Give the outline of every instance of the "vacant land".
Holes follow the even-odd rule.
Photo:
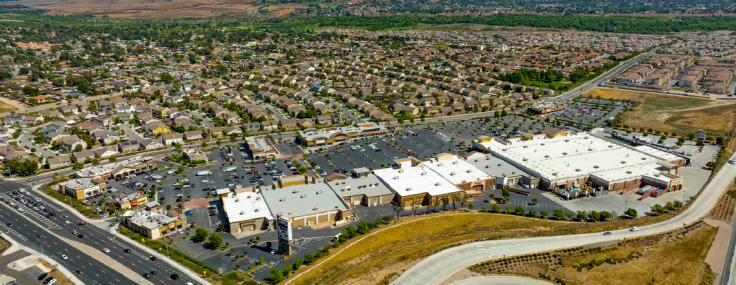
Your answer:
[[[512,274],[544,279],[565,284],[712,284],[714,276],[708,265],[704,262],[706,255],[718,230],[701,222],[684,229],[658,235],[623,241],[614,245],[599,247],[581,247],[495,260],[471,266],[469,270],[483,274]]]
[[[621,118],[623,124],[638,129],[650,129],[664,132],[681,134],[696,133],[698,129],[706,130],[709,135],[722,136],[733,129],[736,116],[736,105],[730,102],[726,102],[662,95],[652,93],[606,89],[598,88],[586,93],[586,97],[638,102],[640,105],[624,114]]]
[[[0,103],[0,113],[11,112],[17,110],[18,110],[18,108],[14,106],[1,102]]]
[[[75,283],[73,282],[66,276],[54,266],[43,258],[40,258],[37,260],[47,268],[52,270],[51,271],[47,272],[49,276],[55,277],[53,278],[57,280],[55,284],[68,285],[74,285]]]
[[[674,213],[657,217],[647,217],[634,220],[599,223],[577,223],[530,219],[517,216],[480,213],[463,213],[420,218],[415,221],[406,218],[401,224],[381,230],[362,240],[358,237],[333,250],[335,252],[345,248],[340,254],[334,253],[332,258],[294,280],[293,284],[375,284],[387,277],[403,270],[425,257],[452,246],[475,241],[572,234],[603,231],[601,230],[647,224],[670,218]],[[297,274],[307,268],[302,268]]]

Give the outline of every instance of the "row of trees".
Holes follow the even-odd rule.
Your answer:
[[[274,284],[281,282],[289,276],[289,274],[304,265],[309,265],[321,258],[328,255],[330,250],[344,243],[353,238],[367,234],[373,229],[389,223],[394,220],[392,216],[384,216],[386,217],[376,219],[373,223],[364,221],[359,222],[356,228],[350,225],[334,240],[325,244],[324,248],[317,248],[314,255],[310,254],[306,254],[303,260],[299,258],[295,258],[292,264],[287,264],[282,267],[282,269],[275,268],[269,269],[269,275],[268,282]]]

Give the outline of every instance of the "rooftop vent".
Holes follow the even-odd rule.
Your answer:
[[[487,166],[486,164],[485,168],[489,168],[488,164]]]
[[[567,155],[567,152],[564,152],[561,154],[566,155]]]
[[[597,169],[600,167],[597,165],[592,166],[596,169]]]
[[[547,158],[551,157],[548,155],[543,156],[546,158]]]
[[[451,176],[453,176],[457,174],[455,172],[451,172],[450,175]]]
[[[576,172],[580,172],[582,170],[580,169],[575,169]]]
[[[627,174],[632,174],[632,171],[626,171]]]
[[[441,186],[441,183],[437,182],[436,184],[435,182],[435,186]]]
[[[621,161],[621,164],[625,164],[627,162],[625,161]]]

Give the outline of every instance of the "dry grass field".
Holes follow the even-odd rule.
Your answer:
[[[718,230],[703,223],[699,223],[683,230],[625,241],[613,245],[597,247],[581,247],[528,255],[511,257],[487,262],[472,266],[468,269],[483,274],[512,274],[544,279],[566,284],[616,285],[639,284],[712,284],[715,275],[704,261]]]
[[[722,136],[733,129],[736,118],[736,103],[671,96],[642,92],[605,89],[598,88],[586,93],[585,97],[620,100],[627,100],[642,103],[622,116],[623,124],[639,129],[651,129],[670,133],[674,132],[678,134],[696,133],[699,128],[707,131],[709,135]]]
[[[0,103],[0,113],[11,112],[17,110],[18,110],[18,108],[14,106],[1,102]]]
[[[416,262],[427,256],[452,246],[469,242],[493,239],[506,239],[526,237],[560,235],[594,232],[617,228],[648,224],[670,218],[671,214],[654,217],[644,217],[634,220],[600,223],[577,223],[532,219],[508,215],[477,213],[441,215],[427,218],[405,219],[399,224],[390,228],[374,230],[371,236],[359,241],[360,236],[335,249],[331,249],[330,259],[294,280],[292,284],[375,284],[396,273],[408,268]],[[302,267],[293,276],[315,266]],[[335,254],[341,249],[345,251]]]

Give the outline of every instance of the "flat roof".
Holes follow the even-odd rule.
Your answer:
[[[345,210],[349,209],[340,197],[325,183],[316,183],[314,184],[306,184],[274,189],[264,189],[261,193],[265,199],[267,204],[273,215],[282,215],[288,217],[297,217],[311,214],[337,210]]]
[[[491,179],[492,177],[475,166],[460,158],[453,154],[451,158],[444,160],[439,160],[435,159],[421,163],[427,167],[441,176],[454,184],[458,184]]]
[[[671,153],[666,152],[646,145],[635,146],[634,148],[642,152],[669,162],[680,160],[683,160],[683,158]]]
[[[454,184],[422,164],[415,166],[411,166],[411,163],[401,163],[402,167],[398,169],[390,168],[374,170],[374,174],[391,189],[398,194],[402,196],[408,196],[427,193],[433,196],[441,195],[463,191]]]
[[[506,177],[513,177],[527,174],[526,172],[507,162],[501,159],[490,154],[477,153],[467,158],[467,162],[475,166],[482,171],[491,176],[499,178]]]
[[[299,133],[301,137],[307,141],[311,141],[319,139],[327,139],[337,134],[341,134],[358,133],[370,131],[388,130],[384,124],[376,124],[371,123],[367,124],[363,124],[355,126],[344,127],[325,129],[312,129],[301,131]]]
[[[663,160],[640,151],[585,133],[579,133],[564,136],[525,141],[519,141],[506,145],[494,140],[478,143],[495,154],[513,162],[519,167],[534,172],[540,176],[551,181],[557,181],[577,178],[592,175],[610,182],[625,180],[635,177],[652,175],[659,172],[658,167],[658,162]]]
[[[156,229],[168,224],[169,224],[181,219],[174,217],[170,216],[165,210],[159,210],[147,211],[139,210],[132,213],[126,211],[125,215],[129,217],[131,222],[132,223],[150,230]]]
[[[264,197],[259,193],[250,191],[241,193],[231,192],[222,197],[222,201],[223,207],[230,222],[237,222],[263,218],[273,221],[273,217],[268,206],[265,201]],[[218,189],[218,194],[223,189]]]
[[[367,176],[359,178],[349,177],[345,179],[337,179],[326,183],[341,197],[345,197],[359,195],[363,194],[370,197],[385,195],[394,193],[382,182],[381,182],[377,176],[373,174],[368,174]]]

